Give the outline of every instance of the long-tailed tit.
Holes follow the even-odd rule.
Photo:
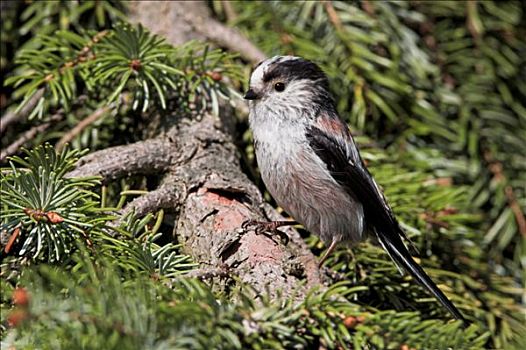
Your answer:
[[[397,265],[405,269],[436,298],[457,319],[465,321],[462,315],[411,256],[403,241],[406,237],[384,197],[362,160],[357,147],[346,125],[339,119],[330,90],[327,77],[317,65],[307,60],[292,56],[277,56],[259,63],[251,75],[249,89],[245,96],[249,103],[250,112],[249,117],[250,127],[253,133],[256,157],[263,181],[276,202],[309,231],[319,236],[329,247],[320,263],[332,252],[339,243],[355,243],[365,239],[367,231],[375,236]],[[275,228],[287,222],[277,222],[270,226]]]

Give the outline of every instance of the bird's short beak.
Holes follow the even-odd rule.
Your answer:
[[[251,89],[249,89],[246,93],[244,97],[244,99],[250,100],[254,100],[259,98],[259,96]]]

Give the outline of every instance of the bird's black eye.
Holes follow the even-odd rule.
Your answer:
[[[279,92],[280,92],[284,91],[285,87],[285,84],[281,82],[277,82],[276,84],[275,82],[274,89]]]

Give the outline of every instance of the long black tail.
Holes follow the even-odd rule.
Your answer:
[[[382,245],[397,264],[405,269],[439,301],[455,318],[464,322],[464,325],[468,325],[468,323],[461,313],[436,285],[426,273],[414,260],[403,243],[401,237],[396,233],[389,235],[376,231],[377,235]]]

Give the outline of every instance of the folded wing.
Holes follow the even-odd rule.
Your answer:
[[[462,315],[425,272],[412,258],[403,241],[406,237],[382,193],[362,161],[355,144],[346,125],[335,115],[319,116],[315,125],[306,131],[307,140],[318,156],[326,165],[332,176],[349,194],[362,203],[364,211],[366,225],[376,234],[381,244],[395,262],[407,271],[422,285],[456,318],[466,322]]]

